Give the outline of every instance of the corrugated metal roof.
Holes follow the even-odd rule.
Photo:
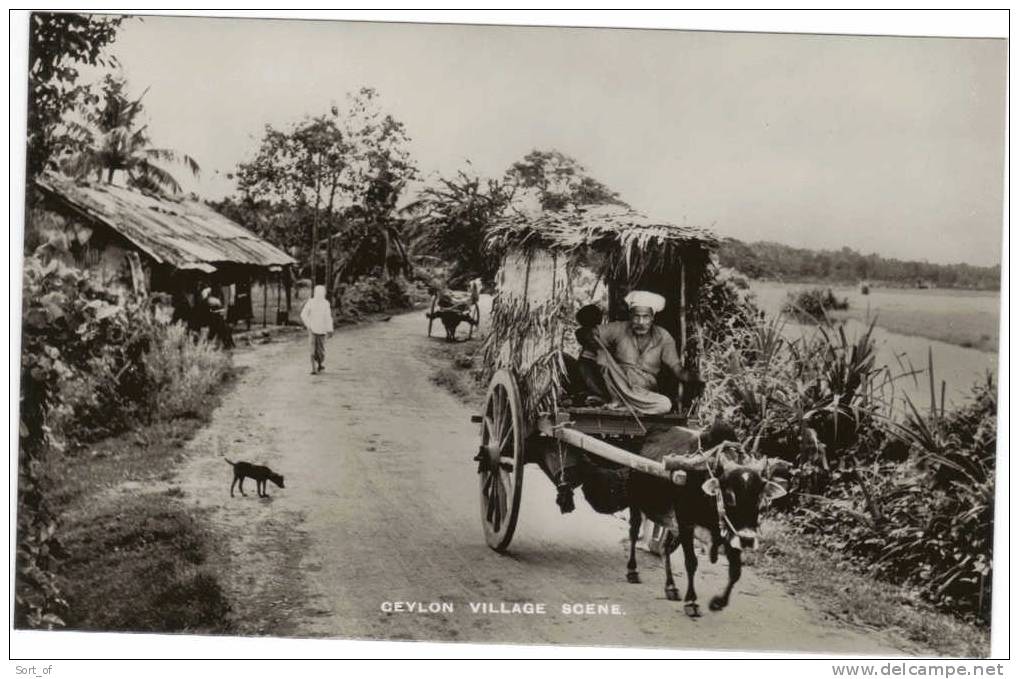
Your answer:
[[[165,263],[178,268],[199,263],[209,264],[232,263],[260,266],[286,265],[296,263],[292,257],[204,204],[193,200],[156,197],[136,190],[110,184],[76,182],[62,176],[48,174],[36,180],[36,184],[47,194],[88,218],[103,224],[116,231],[158,262]]]

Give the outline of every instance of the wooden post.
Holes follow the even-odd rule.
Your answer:
[[[279,321],[282,301],[281,278],[285,273],[282,271],[276,273],[276,303],[277,301],[276,310],[276,324],[279,325]]]
[[[263,328],[265,328],[267,324],[267,301],[268,281],[268,275],[264,275],[262,280],[263,296]]]
[[[687,329],[686,308],[686,294],[685,267],[681,258],[679,264],[679,349],[681,365],[686,366]]]

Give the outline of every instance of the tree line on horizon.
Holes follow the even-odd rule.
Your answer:
[[[788,281],[819,281],[850,284],[879,282],[899,287],[922,287],[1000,290],[1001,266],[978,266],[964,263],[944,264],[886,258],[874,253],[865,255],[848,247],[837,250],[815,250],[795,247],[768,241],[744,242],[734,238],[725,238],[718,249],[719,265],[732,268],[753,279],[766,279]]]

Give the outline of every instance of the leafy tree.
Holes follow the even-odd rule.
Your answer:
[[[306,119],[283,131],[267,125],[259,151],[252,161],[240,165],[238,170],[239,188],[249,208],[261,204],[271,210],[277,205],[290,212],[310,215],[310,230],[306,235],[309,253],[317,253],[320,222],[325,221],[329,226],[327,233],[332,236],[332,217],[338,192],[347,190],[349,179],[347,174],[350,164],[350,146],[339,126],[335,107],[331,114]],[[311,279],[317,281],[317,256],[311,256]],[[325,274],[328,278],[329,262]]]
[[[153,148],[147,133],[147,126],[139,126],[140,115],[143,111],[142,99],[147,91],[133,101],[125,93],[126,83],[124,79],[107,75],[102,82],[102,107],[83,111],[84,123],[71,122],[67,125],[77,140],[77,150],[60,164],[65,173],[75,177],[84,177],[94,172],[98,181],[112,182],[116,171],[123,171],[127,176],[127,185],[142,189],[156,191],[168,189],[175,193],[181,193],[180,184],[169,171],[157,163],[171,162],[185,164],[196,176],[201,169],[191,156],[163,148]]]
[[[83,64],[107,66],[115,64],[115,58],[105,55],[103,50],[115,40],[116,34],[125,17],[61,13],[37,12],[30,16],[29,47],[29,72],[27,126],[27,175],[30,180],[47,168],[55,168],[57,159],[72,142],[61,129],[60,123],[65,115],[81,104],[98,102],[98,98],[88,86],[77,83],[79,74],[76,66]]]
[[[449,283],[453,285],[480,276],[487,280],[493,279],[499,263],[486,255],[483,245],[486,232],[492,220],[502,213],[512,197],[512,187],[500,181],[472,176],[461,170],[452,179],[440,178],[437,185],[423,189],[416,200],[404,209],[417,216],[414,221],[418,229],[416,241],[425,250],[441,257],[452,264]]]
[[[396,213],[396,207],[407,184],[417,176],[417,169],[406,147],[410,141],[403,124],[380,109],[377,90],[365,87],[348,97],[348,108],[344,123],[353,151],[351,167],[352,206],[345,212],[348,218],[344,234],[340,234],[339,243],[341,251],[347,253],[338,265],[337,278],[349,280],[378,266],[383,278],[409,273],[411,268],[402,236],[404,222]]]
[[[301,209],[286,203],[276,202],[250,195],[229,196],[219,201],[208,201],[209,206],[234,221],[243,225],[264,239],[275,244],[289,252],[306,245],[305,225],[312,223],[311,208]]]
[[[267,126],[256,157],[238,168],[238,186],[246,206],[301,212],[311,215],[310,228],[304,230],[301,240],[309,244],[311,277],[315,280],[351,279],[376,268],[385,276],[406,271],[408,264],[400,236],[403,221],[394,215],[395,207],[405,186],[417,173],[406,147],[408,140],[403,124],[378,109],[376,90],[365,88],[348,97],[348,108],[343,113],[334,105],[329,114],[308,118],[282,130]],[[326,272],[320,277],[318,266],[321,224],[326,227]],[[343,254],[333,276],[332,255],[337,250]],[[288,220],[275,219],[277,224]]]
[[[534,150],[526,155],[522,160],[514,163],[506,173],[505,181],[512,186],[524,189],[537,189],[541,206],[544,210],[560,210],[570,205],[611,204],[623,206],[627,205],[616,193],[600,182],[586,174],[586,170],[574,159],[556,150],[544,151]]]

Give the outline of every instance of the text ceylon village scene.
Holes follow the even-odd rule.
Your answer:
[[[884,656],[987,656],[995,580],[993,545],[1006,54],[1005,40],[371,23],[35,13],[30,15],[14,625],[20,629],[674,648]]]

